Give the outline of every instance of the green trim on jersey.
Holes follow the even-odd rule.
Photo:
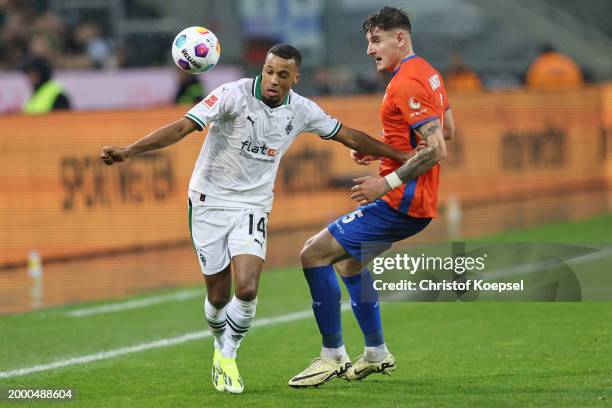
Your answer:
[[[256,99],[261,101],[262,99],[261,86],[261,79],[262,79],[261,75],[259,75],[254,78],[253,93],[253,95]]]
[[[262,97],[261,86],[262,77],[263,76],[259,75],[254,78],[253,82],[252,91],[252,95],[258,100],[262,101]],[[290,95],[291,91],[289,91],[285,98],[283,102],[280,106],[285,105],[289,105],[290,101]]]
[[[320,136],[322,137],[320,138],[327,139],[331,138],[337,134],[341,127],[341,125],[340,121],[337,121],[337,123],[333,130],[328,134],[324,136]]]
[[[196,253],[196,257],[198,255],[197,252],[194,241],[193,242],[192,223],[192,213],[193,211],[191,199],[188,199],[188,217],[190,236],[193,248]]]
[[[194,115],[188,112],[188,113],[185,114],[185,116],[195,121],[197,125],[198,125],[202,128],[199,130],[202,130],[206,127],[204,123],[198,118]]]

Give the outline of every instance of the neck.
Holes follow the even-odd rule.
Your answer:
[[[266,98],[267,97],[262,96],[262,102],[271,108],[275,108],[279,106],[283,103],[284,99],[284,98],[275,103]]]
[[[400,50],[398,53],[398,58],[396,62],[392,68],[390,70],[391,72],[395,72],[406,58],[415,55],[411,47],[410,49],[403,51]]]

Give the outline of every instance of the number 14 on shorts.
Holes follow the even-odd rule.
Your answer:
[[[260,232],[263,238],[265,239],[266,237],[266,216],[259,218],[259,222],[258,220],[256,226],[256,231]],[[254,214],[250,213],[252,214],[249,214],[249,235],[253,235],[254,233],[255,222],[256,218]]]

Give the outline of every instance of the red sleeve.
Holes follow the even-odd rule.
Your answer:
[[[403,118],[412,129],[416,128],[432,120],[439,119],[432,103],[432,96],[428,91],[423,84],[416,80],[412,79],[404,82],[394,90],[392,97],[395,105],[401,112]]]

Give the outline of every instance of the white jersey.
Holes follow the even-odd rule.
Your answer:
[[[223,85],[216,89],[201,102],[188,111],[185,116],[195,122],[201,131],[208,125],[209,130],[194,169],[189,188],[204,194],[206,203],[211,206],[243,208],[258,208],[268,211],[272,208],[274,182],[281,159],[297,136],[303,132],[314,132],[326,140],[335,136],[341,127],[341,123],[323,111],[316,103],[291,91],[280,106],[271,109],[261,99],[261,75],[253,79],[243,79]]]

